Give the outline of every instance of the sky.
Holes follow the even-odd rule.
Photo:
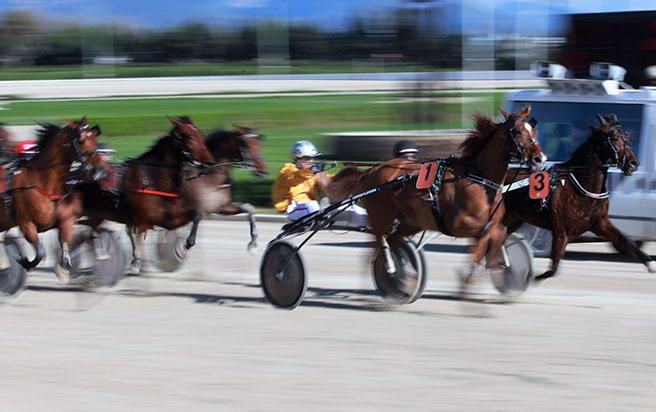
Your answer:
[[[329,28],[345,28],[355,15],[371,16],[408,2],[401,0],[0,0],[0,13],[15,9],[30,9],[41,15],[72,20],[83,20],[95,24],[118,22],[139,27],[153,27],[172,26],[191,21],[196,21],[218,25],[231,25],[260,18],[310,22]],[[656,10],[656,0],[432,0],[445,11],[442,24],[455,30],[462,28],[472,31],[479,30],[488,23],[490,15],[494,15],[495,30],[515,30],[524,31],[545,32],[553,23],[546,17],[553,14],[640,10]]]

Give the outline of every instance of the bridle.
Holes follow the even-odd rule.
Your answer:
[[[188,146],[185,142],[185,136],[176,129],[175,129],[173,133],[173,141],[176,148],[182,155],[182,162],[195,167],[202,165],[202,162],[194,159]]]
[[[621,129],[620,125],[615,125],[608,129],[605,133],[606,143],[610,148],[613,154],[612,163],[605,165],[606,166],[616,166],[621,169],[625,167],[627,159],[626,150],[626,146],[630,147],[630,143],[624,136]],[[615,136],[617,131],[619,131],[620,138],[625,146],[620,159],[619,151],[614,142],[619,138]]]
[[[254,139],[261,140],[262,136],[256,133],[252,132],[247,133],[239,135],[239,142],[238,147],[242,160],[244,167],[249,168],[255,168],[257,164],[261,162],[261,157],[252,155],[248,150],[249,143],[248,145],[249,140]]]
[[[515,129],[519,122],[525,121],[524,126],[529,132],[537,125],[537,120],[532,117],[527,121],[523,119],[517,119],[514,115],[510,115],[503,124],[507,131],[507,136],[509,140],[513,142],[514,148],[514,152],[510,154],[512,159],[517,160],[523,163],[527,162],[527,158],[526,151],[532,146],[538,144],[537,139],[529,135],[528,143],[523,147],[518,143],[517,138],[518,135],[522,135],[522,131],[516,131]]]

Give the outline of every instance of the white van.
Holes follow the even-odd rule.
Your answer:
[[[624,176],[619,169],[610,169],[607,187],[610,193],[610,216],[614,224],[629,237],[638,242],[656,240],[656,89],[648,87],[634,89],[617,79],[596,80],[580,79],[561,79],[547,78],[547,89],[520,90],[507,93],[504,108],[513,112],[527,104],[532,105],[532,114],[538,121],[538,141],[548,157],[549,163],[565,161],[590,134],[588,126],[597,124],[596,115],[612,113],[616,114],[623,128],[629,132],[633,149],[640,162],[639,170],[631,177]],[[550,231],[526,225],[520,229],[527,240],[532,241],[535,253],[539,256],[548,255],[551,245]]]

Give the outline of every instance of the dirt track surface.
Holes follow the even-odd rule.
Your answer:
[[[441,237],[426,247],[430,278],[425,297],[410,306],[390,306],[376,296],[369,276],[367,235],[322,233],[301,251],[311,278],[305,303],[292,312],[274,309],[263,298],[258,279],[258,265],[267,241],[274,236],[281,224],[261,223],[260,251],[252,257],[246,253],[247,225],[242,222],[203,222],[197,248],[191,252],[183,270],[174,274],[148,273],[139,277],[129,277],[113,290],[93,293],[81,292],[59,285],[51,272],[41,268],[29,276],[28,289],[18,299],[0,307],[2,334],[0,341],[0,409],[4,411],[78,411],[283,410],[287,411],[512,410],[653,410],[656,399],[656,277],[647,273],[643,266],[608,251],[604,244],[573,245],[559,277],[530,290],[519,301],[508,303],[492,290],[487,279],[480,279],[472,302],[457,301],[455,271],[466,262],[465,242]],[[536,270],[545,270],[548,260],[535,259]]]

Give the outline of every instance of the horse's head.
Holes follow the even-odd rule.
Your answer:
[[[230,162],[241,163],[255,175],[261,177],[268,174],[268,167],[262,154],[262,144],[263,136],[257,133],[255,128],[239,126],[234,125],[234,130],[218,130],[210,133],[206,141],[207,146],[215,160],[218,162]]]
[[[107,175],[109,167],[109,162],[97,152],[98,141],[97,140],[100,133],[100,129],[97,125],[90,127],[85,116],[79,120],[68,122],[66,126],[61,129],[61,134],[64,138],[63,146],[68,148],[68,152],[69,160],[80,163],[84,175],[89,176],[96,180],[102,179]]]
[[[597,118],[601,124],[596,127],[592,127],[595,138],[594,145],[595,150],[599,157],[602,164],[613,164],[620,168],[625,175],[629,176],[638,170],[640,163],[632,149],[628,132],[624,131],[615,114],[599,115],[598,113]]]
[[[257,133],[255,128],[239,126],[235,126],[235,130],[238,134],[238,146],[243,163],[255,176],[262,177],[268,175],[268,167],[262,154],[262,144],[263,136]]]
[[[173,128],[169,134],[173,139],[177,147],[179,147],[182,155],[186,161],[192,162],[209,163],[213,162],[213,159],[205,144],[203,133],[191,120],[188,116],[182,116],[177,118],[169,118],[169,121],[173,124]]]
[[[535,127],[537,124],[537,120],[530,117],[531,109],[530,105],[516,113],[511,114],[501,109],[500,111],[506,121],[502,125],[507,131],[511,155],[517,156],[522,163],[525,163],[534,171],[542,169],[543,165],[547,158],[537,141],[537,131]]]

